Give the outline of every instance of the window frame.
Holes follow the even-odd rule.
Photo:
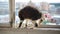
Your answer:
[[[10,26],[13,27],[14,27],[15,21],[15,0],[9,0],[9,4],[10,14],[10,18],[11,22],[10,20]]]

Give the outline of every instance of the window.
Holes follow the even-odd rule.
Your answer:
[[[3,27],[8,26],[9,28],[10,24],[9,21],[10,23],[10,16],[9,5],[9,0],[0,0],[0,26],[5,26]]]
[[[44,23],[42,23],[42,26],[45,27],[46,24],[46,27],[48,26],[48,27],[51,26],[51,27],[60,26],[60,1],[59,0],[51,0],[49,1],[49,0],[31,0],[40,9],[41,12],[47,12],[47,14],[49,14],[50,20],[48,19],[50,21],[46,21]],[[29,3],[30,0],[15,0],[15,15],[16,17],[15,17],[15,22],[18,23],[20,22],[19,17],[18,17],[18,12],[22,8]],[[46,23],[45,23],[46,22]]]

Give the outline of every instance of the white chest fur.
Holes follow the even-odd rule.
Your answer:
[[[32,20],[28,19],[25,19],[22,24],[21,27],[21,28],[25,28],[27,24],[27,28],[33,28],[35,26]]]

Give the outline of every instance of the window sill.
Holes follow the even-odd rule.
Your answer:
[[[60,25],[41,25],[37,28],[60,28]]]
[[[4,30],[9,31],[7,30],[12,31],[16,31],[14,30],[21,31],[25,31],[29,30],[27,31],[36,30],[41,30],[45,31],[43,30],[48,31],[60,31],[60,28],[38,28],[30,29],[24,28],[22,29],[18,28],[20,29],[12,28],[0,28],[0,30],[2,30],[6,31]]]
[[[33,28],[36,30],[49,30],[60,31],[60,28]]]
[[[10,23],[0,23],[0,28],[9,28],[10,27]]]

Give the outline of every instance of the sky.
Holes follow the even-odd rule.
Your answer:
[[[33,2],[42,2],[42,1],[50,3],[60,3],[60,0],[31,0]],[[15,0],[15,2],[29,2],[30,0]],[[0,0],[0,1],[4,2],[8,2],[10,0]]]
[[[8,2],[8,0],[0,0],[0,2]]]
[[[42,1],[50,3],[60,3],[60,0],[31,0],[33,2],[42,2]],[[29,2],[30,0],[15,0],[15,2]]]

